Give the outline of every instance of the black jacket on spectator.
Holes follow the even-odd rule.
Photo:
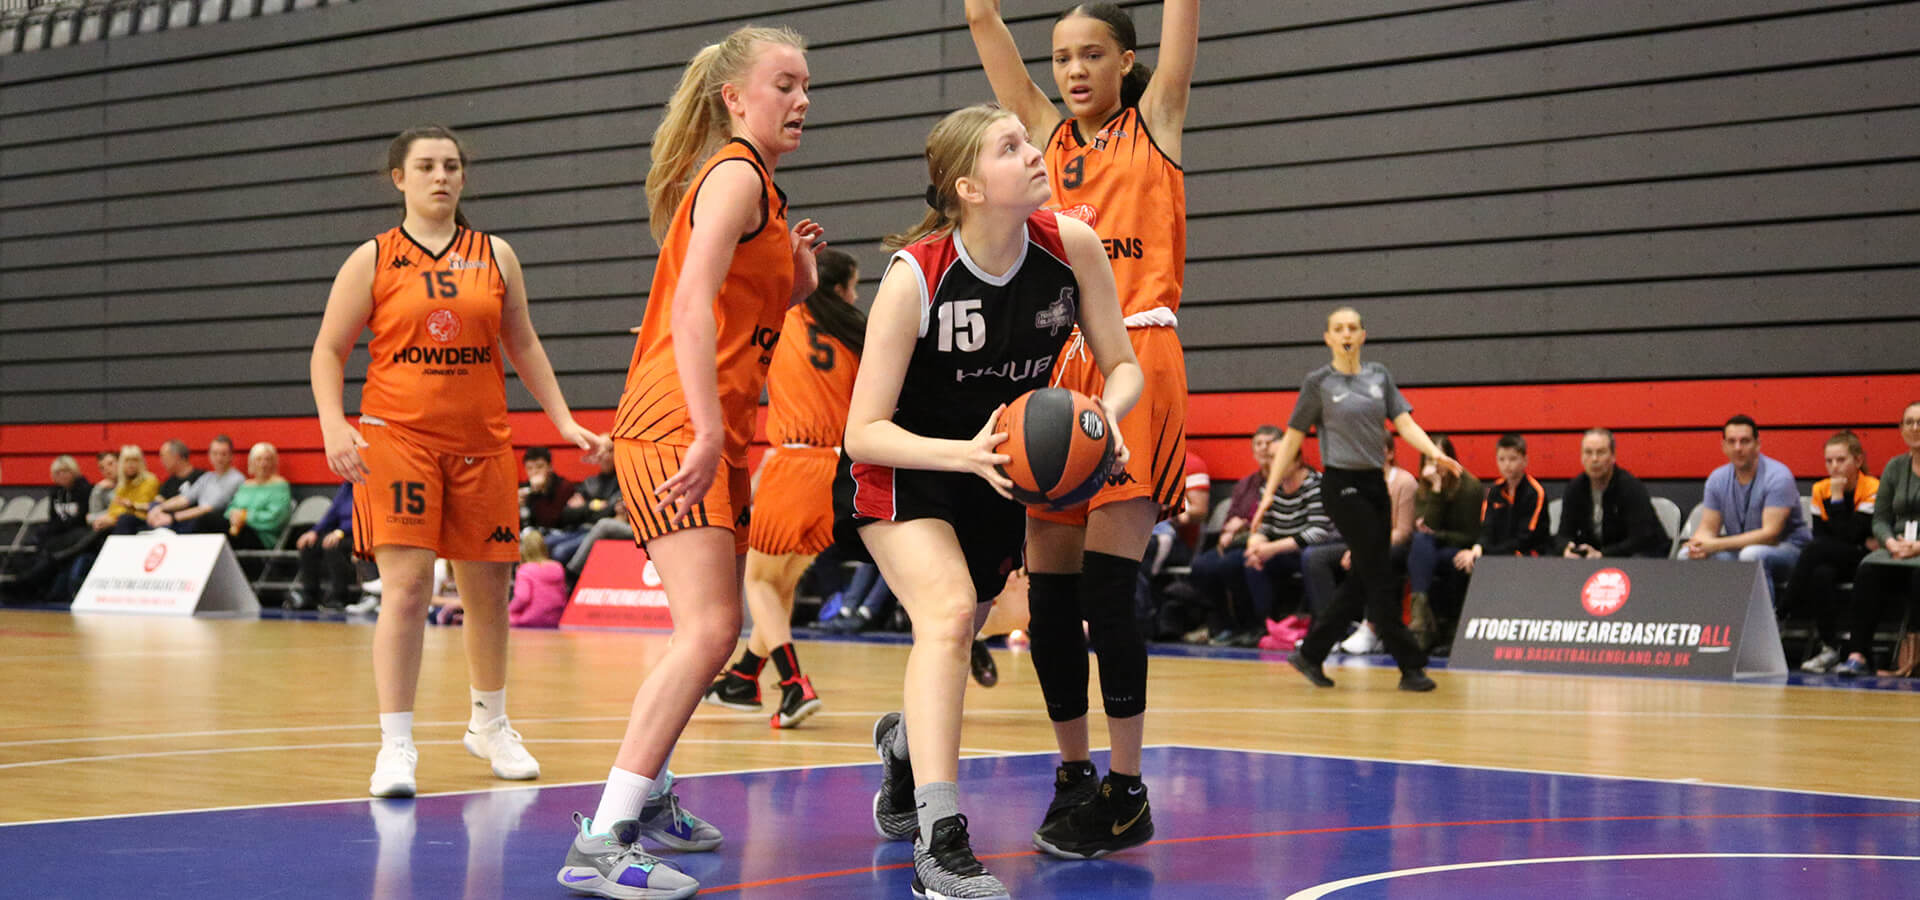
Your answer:
[[[1671,537],[1666,534],[1652,505],[1650,495],[1643,483],[1624,468],[1617,467],[1601,497],[1603,517],[1600,535],[1593,534],[1591,480],[1584,471],[1569,482],[1563,495],[1560,522],[1553,549],[1562,553],[1568,545],[1576,543],[1596,547],[1605,557],[1665,557],[1671,546]]]
[[[93,486],[84,479],[76,477],[68,487],[52,486],[49,491],[49,520],[38,527],[32,541],[44,553],[59,554],[89,537],[92,531],[87,522],[90,496]]]
[[[179,495],[184,487],[206,474],[203,470],[192,468],[186,475],[182,476],[171,475],[162,481],[156,499],[161,500],[169,499]]]
[[[1483,506],[1480,544],[1485,556],[1536,556],[1551,549],[1552,541],[1549,518],[1546,509],[1547,499],[1541,485],[1528,474],[1516,488],[1507,484],[1503,479],[1492,482],[1488,488]]]
[[[587,503],[581,507],[567,506],[564,515],[565,526],[569,528],[584,527],[600,519],[611,517],[614,513],[614,503],[621,494],[617,475],[596,473],[580,482],[574,493]],[[604,504],[596,510],[591,504],[597,499]]]

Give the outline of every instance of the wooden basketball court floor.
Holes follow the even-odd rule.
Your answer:
[[[1355,663],[1330,667],[1337,689],[1312,689],[1275,654],[1182,652],[1153,658],[1146,769],[1158,832],[1152,844],[1099,862],[1062,863],[1034,854],[1027,841],[1051,790],[1052,743],[1030,667],[1019,652],[995,650],[1003,678],[995,689],[968,688],[961,795],[978,851],[1019,897],[1631,897],[1920,896],[1920,692],[1903,680],[1843,686],[1823,678],[1744,684],[1436,671],[1437,693],[1398,693],[1393,669]],[[417,717],[421,800],[368,801],[364,787],[377,744],[367,622],[172,620],[10,611],[0,623],[0,897],[566,897],[552,879],[570,835],[569,813],[595,803],[639,679],[664,646],[664,635],[586,631],[515,631],[508,710],[544,769],[536,783],[501,783],[459,745],[468,703],[458,629],[429,628]],[[874,717],[898,706],[904,644],[805,640],[798,649],[826,708],[798,730],[771,731],[766,716],[701,707],[673,759],[684,804],[728,833],[719,852],[673,857],[714,895],[762,897],[908,897],[910,848],[874,838],[867,808],[878,775],[869,731]]]

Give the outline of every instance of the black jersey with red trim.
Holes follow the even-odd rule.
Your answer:
[[[969,439],[978,432],[994,409],[1030,390],[1047,387],[1053,364],[1077,322],[1078,286],[1063,245],[1055,212],[1041,210],[1028,218],[1022,253],[1008,272],[995,277],[977,267],[956,232],[924,239],[895,252],[893,264],[907,265],[917,276],[922,304],[919,332],[892,421],[917,436],[946,439]]]

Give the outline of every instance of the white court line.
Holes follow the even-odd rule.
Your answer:
[[[1375,707],[1371,708],[1339,708],[1272,706],[1264,707],[1211,707],[1155,708],[1148,710],[1155,716],[1184,715],[1364,715],[1493,717],[1516,716],[1538,717],[1727,720],[1802,722],[1806,721],[1908,724],[1920,722],[1920,716],[1898,717],[1893,716],[1612,710],[1542,709],[1472,709]],[[92,743],[125,740],[170,739],[284,733],[374,729],[375,722],[357,722],[325,725],[86,736],[0,742],[0,748],[60,744]],[[514,718],[515,725],[531,724],[627,722],[627,715],[591,717]],[[755,721],[765,718],[765,713],[707,712],[700,717],[706,721]],[[881,716],[885,711],[822,711],[815,713],[814,718],[863,718]],[[1037,710],[969,710],[968,717],[1014,716],[1031,717]],[[466,722],[450,721],[415,723],[418,728],[461,726]]]
[[[1715,859],[1798,859],[1920,862],[1920,857],[1910,856],[1791,853],[1672,853],[1658,854],[1605,855],[1548,858],[1535,858],[1447,864],[1391,871],[1353,877],[1308,888],[1289,895],[1285,900],[1317,900],[1347,888],[1383,881],[1419,875],[1477,869],[1549,864],[1649,860]]]
[[[396,802],[367,797],[349,797],[316,800],[258,803],[147,812],[108,814],[13,822],[0,822],[0,829],[32,825],[45,825],[219,812],[361,803]],[[841,762],[800,765],[757,767],[686,774],[674,773],[674,782],[711,777],[758,774],[877,765],[877,762]],[[528,790],[535,791],[604,785],[604,780],[532,784],[416,794],[415,799],[450,797]],[[1052,756],[1056,750],[1026,752],[998,751],[1000,758],[1028,756]],[[1174,745],[1146,745],[1155,749]],[[1095,751],[1105,751],[1105,747],[1094,747]]]
[[[80,763],[220,754],[351,748],[379,748],[380,741],[356,742],[292,745],[262,745],[114,754],[50,759],[0,764],[0,770]],[[772,742],[762,739],[703,739],[682,737],[676,744],[845,747],[865,749],[871,752],[874,745],[870,742],[842,742],[791,740]],[[552,744],[621,744],[621,737],[558,739],[527,741],[529,745]],[[1023,755],[1015,752],[994,749],[961,747],[960,753],[992,757]],[[417,746],[462,744],[461,740],[415,740]]]
[[[1862,799],[1920,805],[1920,799],[1913,798],[1707,781],[1693,778],[1673,779],[1638,776],[1446,762],[1437,760],[1408,760],[1354,755],[1259,749],[1183,743],[1168,745],[1147,745],[1151,747],[1167,747],[1267,755],[1450,768],[1609,780],[1632,781],[1660,784],[1681,783],[1698,786],[1853,799]]]

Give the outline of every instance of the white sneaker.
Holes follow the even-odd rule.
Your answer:
[[[356,615],[368,615],[377,613],[380,606],[380,596],[376,594],[367,594],[359,601],[344,607],[344,613]]]
[[[361,587],[364,594],[374,596],[381,594],[382,590],[382,584],[380,578],[378,578],[362,583]]]
[[[523,746],[521,735],[509,726],[506,716],[500,716],[476,731],[469,727],[463,739],[464,745],[473,756],[489,761],[493,772],[497,777],[508,780],[530,780],[539,777],[539,764]]]
[[[416,793],[415,771],[418,759],[418,752],[411,738],[391,738],[385,740],[376,760],[376,765],[370,781],[369,791],[372,796],[391,798],[412,798]]]
[[[1365,655],[1377,652],[1381,649],[1381,643],[1371,626],[1363,621],[1355,631],[1344,641],[1339,646],[1344,653],[1351,655]]]
[[[1800,667],[1802,671],[1810,673],[1825,673],[1832,669],[1842,658],[1841,651],[1829,645],[1822,644],[1818,654],[1804,661]]]

